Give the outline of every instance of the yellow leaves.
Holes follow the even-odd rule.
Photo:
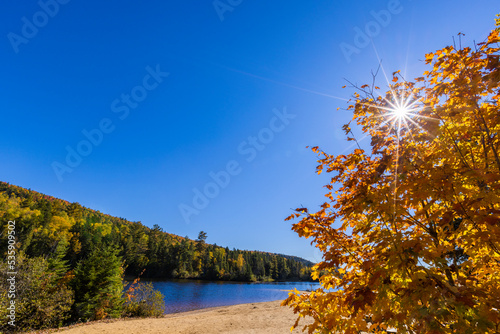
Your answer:
[[[425,60],[426,64],[427,64],[431,63],[435,55],[434,53],[430,53],[425,55]],[[423,73],[426,74],[426,72]]]
[[[242,271],[245,264],[245,261],[242,254],[238,254],[238,258],[237,259],[236,264],[239,270]]]
[[[14,196],[9,197],[6,194],[0,193],[0,216],[5,223],[9,220],[21,220],[26,221],[34,219],[36,217],[40,216],[40,210],[33,210],[21,206],[21,200]],[[8,226],[4,223],[4,227]]]
[[[487,333],[491,322],[500,323],[500,315],[489,312],[498,305],[500,290],[500,163],[497,159],[500,145],[500,109],[498,105],[500,75],[498,51],[493,45],[483,44],[479,50],[446,48],[427,55],[425,60],[433,67],[414,83],[394,81],[390,89],[420,97],[423,105],[413,112],[421,117],[410,118],[407,127],[397,133],[379,120],[384,111],[376,108],[387,106],[382,98],[361,99],[350,109],[363,134],[371,139],[371,152],[357,149],[346,155],[331,156],[314,147],[313,151],[319,155],[317,172],[334,173],[327,186],[327,200],[315,214],[302,207],[287,219],[303,217],[293,228],[301,236],[310,237],[324,255],[324,260],[315,267],[314,276],[320,280],[324,289],[338,289],[289,298],[288,303],[302,316],[313,316],[315,323],[307,329],[329,332],[354,332],[378,325],[395,327],[403,333],[409,325],[416,332],[431,333],[437,321],[460,328],[476,328],[474,324],[485,324],[471,333]],[[342,127],[346,135],[352,133],[350,123]],[[498,33],[494,33],[488,41],[498,41]],[[364,317],[369,313],[372,324],[367,324]],[[384,97],[391,98],[390,90]]]
[[[54,240],[59,240],[63,239],[70,240],[72,239],[73,235],[70,231],[71,227],[75,224],[74,218],[68,216],[64,213],[60,216],[53,216],[50,221],[48,225],[43,229],[42,228],[42,233],[48,238]]]
[[[488,37],[487,45],[500,42],[500,34],[498,30],[494,30]]]
[[[74,219],[72,222],[72,218],[63,217],[59,216],[53,216],[50,222],[49,229],[53,233],[57,232],[61,232],[68,231],[74,223]]]

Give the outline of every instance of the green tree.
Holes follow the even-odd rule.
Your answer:
[[[89,257],[84,259],[78,263],[74,271],[74,277],[72,284],[75,294],[75,303],[74,308],[75,316],[83,320],[95,320],[110,317],[119,317],[122,311],[122,306],[123,302],[122,297],[123,285],[122,281],[124,272],[121,259],[117,254],[117,250],[109,247],[103,248],[95,248],[91,253]]]
[[[197,239],[196,240],[196,248],[202,255],[206,247],[206,242],[207,236],[206,232],[202,231],[200,231]]]
[[[68,262],[64,259],[66,255],[67,251],[69,247],[69,242],[63,238],[58,243],[54,252],[48,259],[49,269],[53,271],[57,276],[57,277],[62,278],[68,271],[69,267]]]

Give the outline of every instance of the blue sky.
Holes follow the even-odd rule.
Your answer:
[[[3,38],[0,44],[0,108],[2,115],[0,179],[151,226],[158,223],[166,232],[195,238],[201,229],[207,232],[209,242],[233,248],[268,251],[300,256],[314,261],[319,260],[319,253],[291,230],[291,223],[283,221],[296,207],[307,206],[313,211],[321,204],[328,176],[315,175],[316,157],[306,146],[319,146],[332,154],[349,153],[349,146],[340,129],[352,115],[336,108],[345,108],[351,91],[341,88],[347,79],[360,84],[371,81],[370,71],[376,69],[380,58],[387,73],[401,69],[410,80],[425,71],[424,54],[453,43],[452,37],[459,32],[466,33],[461,43],[469,45],[486,37],[500,8],[497,0],[463,1],[288,1],[260,2],[245,0],[196,1],[115,1],[43,0],[8,2],[0,13],[0,27]],[[386,87],[382,74],[379,83]]]

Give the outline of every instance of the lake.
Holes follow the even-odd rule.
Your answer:
[[[279,300],[285,300],[288,296],[288,290],[295,288],[298,290],[309,290],[319,288],[319,283],[309,282],[282,282],[260,283],[222,282],[215,282],[191,280],[169,280],[167,281],[152,281],[154,288],[162,293],[165,297],[166,313],[174,313],[200,309],[212,307],[234,305],[238,304]]]

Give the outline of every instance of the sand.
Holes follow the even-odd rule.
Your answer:
[[[282,334],[290,333],[290,328],[295,322],[296,316],[290,308],[280,306],[281,301],[245,304],[207,309],[167,315],[161,318],[129,319],[95,322],[76,325],[70,328],[62,328],[54,332],[64,334],[183,334],[218,334],[222,333],[241,334]],[[291,333],[301,333],[302,326],[300,326]],[[303,318],[301,324],[305,323]]]

